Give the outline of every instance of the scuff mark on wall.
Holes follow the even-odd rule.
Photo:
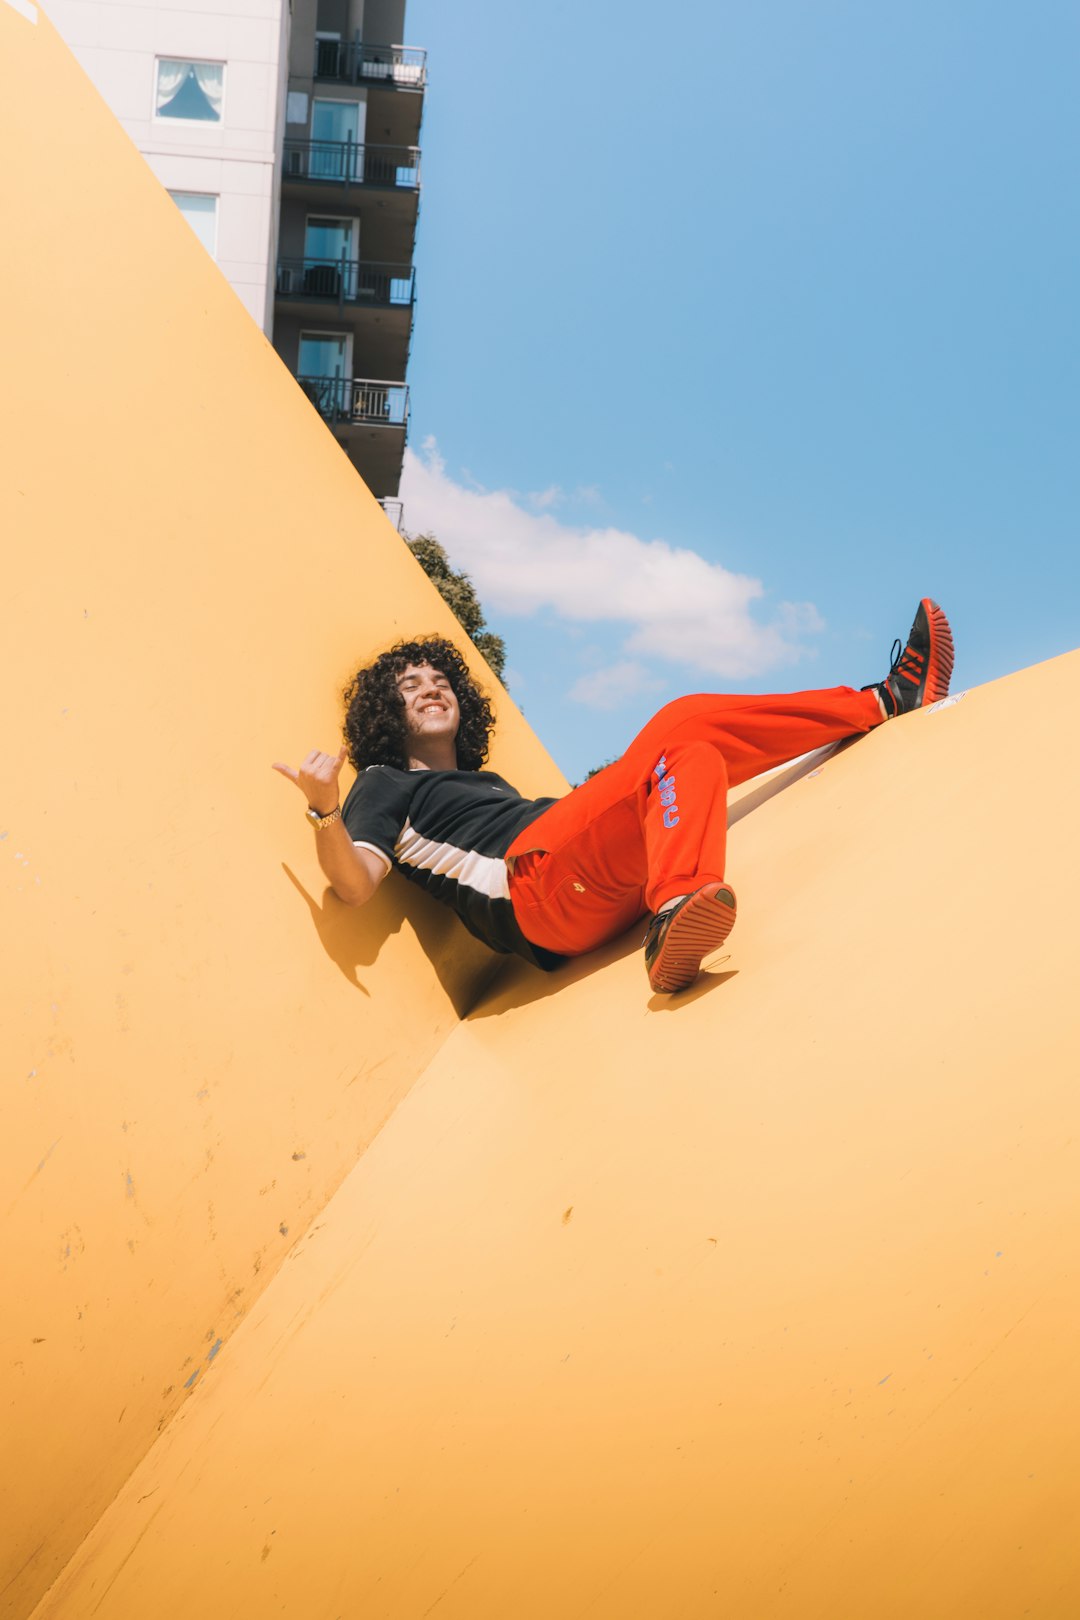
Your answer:
[[[42,1170],[49,1159],[62,1139],[62,1137],[56,1139],[51,1145],[37,1166],[35,1173],[36,1174]]]

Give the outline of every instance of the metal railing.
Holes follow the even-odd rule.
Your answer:
[[[409,391],[407,385],[399,382],[358,378],[297,376],[297,381],[324,419],[331,423],[373,425],[406,430],[409,416]]]
[[[314,78],[356,84],[373,84],[408,90],[423,90],[426,85],[426,50],[421,48],[321,39],[315,42]]]
[[[381,498],[378,503],[382,508],[390,521],[400,534],[402,529],[403,513],[403,504],[401,500],[389,498]]]
[[[337,259],[310,255],[302,258],[280,258],[277,265],[276,292],[279,297],[335,301],[341,309],[345,305],[409,307],[415,300],[415,279],[413,267],[406,264],[394,264],[353,260],[344,255]]]
[[[288,139],[284,142],[283,171],[285,181],[301,180],[343,185],[367,185],[417,191],[420,183],[420,149],[415,147],[359,144],[351,140],[341,142]]]

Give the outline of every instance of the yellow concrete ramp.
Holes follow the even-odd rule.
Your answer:
[[[42,1620],[264,1616],[463,1620],[514,1617],[843,1617],[1073,1617],[1080,1609],[1076,1500],[1080,1069],[1073,924],[1080,902],[1080,865],[1072,855],[1080,769],[1067,737],[1080,662],[1074,654],[877,731],[738,820],[730,842],[741,922],[699,986],[676,1000],[651,999],[633,940],[552,980],[514,969],[452,1034],[108,1511],[36,1614]]]
[[[337,690],[358,662],[405,630],[460,632],[318,418],[32,0],[1,3],[0,212],[6,224],[0,523],[6,544],[0,656],[4,694],[0,883],[3,908],[4,1122],[0,1138],[3,1411],[0,1480],[0,1615],[27,1615],[189,1392],[197,1389],[253,1300],[411,1085],[492,967],[490,956],[424,897],[389,884],[363,919],[325,899],[300,796],[269,767],[340,736]],[[503,697],[498,767],[533,792],[560,792],[564,779]]]

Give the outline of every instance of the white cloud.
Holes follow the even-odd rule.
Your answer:
[[[466,487],[449,477],[434,439],[427,439],[422,457],[407,450],[401,490],[409,531],[435,533],[456,565],[470,574],[489,614],[531,615],[546,607],[568,622],[608,622],[624,626],[622,673],[646,659],[684,666],[730,679],[755,675],[796,660],[807,651],[803,638],[824,628],[813,604],[780,603],[764,623],[750,611],[766,594],[760,580],[734,573],[690,550],[616,529],[566,525],[548,511],[526,511],[509,492]],[[611,672],[613,694],[620,679],[617,668]]]
[[[563,491],[558,485],[552,485],[543,491],[529,494],[528,499],[531,506],[536,510],[541,511],[549,509],[563,500]]]
[[[572,700],[597,710],[613,710],[622,706],[628,698],[640,693],[659,689],[662,683],[655,679],[645,665],[633,660],[625,660],[589,672],[581,676],[570,689],[567,695]]]

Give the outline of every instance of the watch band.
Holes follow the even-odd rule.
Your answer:
[[[321,830],[341,819],[341,807],[339,806],[329,813],[324,815],[310,806],[306,809],[306,817],[316,830]]]

